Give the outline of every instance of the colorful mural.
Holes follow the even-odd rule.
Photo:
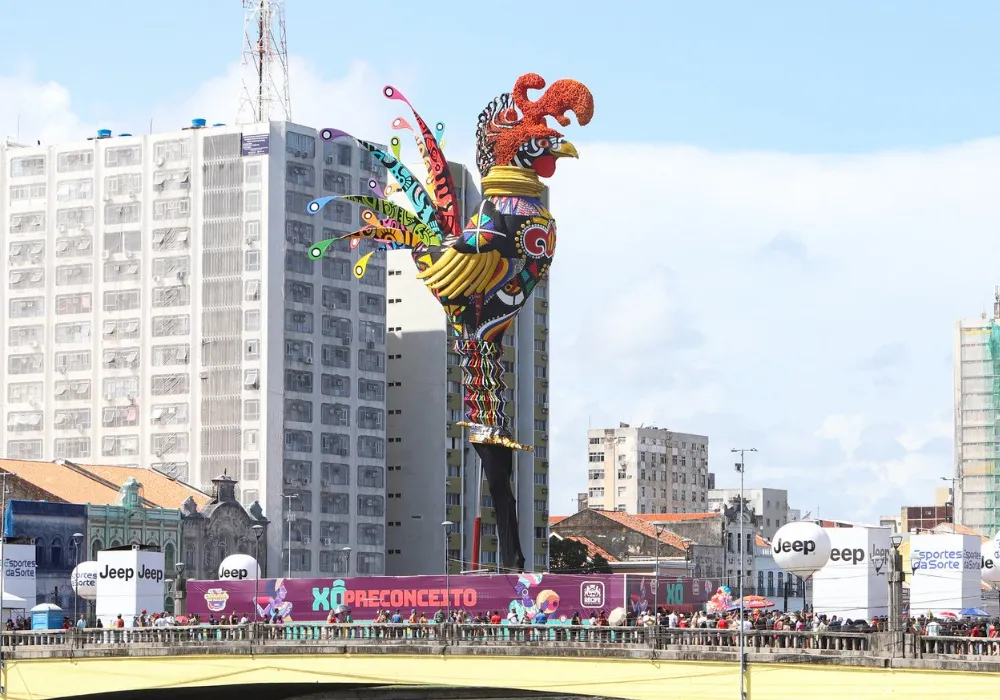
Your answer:
[[[392,137],[389,153],[370,143],[354,138],[395,181],[382,189],[374,171],[367,184],[372,194],[329,196],[309,202],[308,213],[317,214],[332,200],[352,201],[365,209],[361,230],[313,244],[309,256],[318,261],[337,240],[368,238],[378,242],[379,249],[362,257],[355,268],[355,276],[363,277],[370,257],[380,250],[410,248],[420,278],[443,306],[460,358],[469,438],[481,460],[496,514],[501,566],[510,572],[524,569],[517,524],[516,501],[510,485],[514,450],[532,450],[514,439],[506,409],[502,338],[538,283],[547,276],[556,248],[556,222],[541,200],[545,187],[539,179],[553,176],[559,158],[578,157],[576,147],[546,123],[551,115],[562,127],[571,124],[565,113],[572,111],[582,126],[590,122],[595,107],[589,88],[574,80],[557,80],[536,100],[529,99],[528,91],[545,89],[546,81],[536,73],[518,77],[513,90],[493,100],[479,116],[477,131],[477,165],[482,176],[483,200],[463,230],[455,185],[442,149],[445,126],[438,121],[433,131],[401,92],[391,85],[382,89],[385,97],[409,106],[416,126],[401,116],[392,122],[393,129],[412,132],[428,175],[422,180],[400,161],[401,139]],[[329,127],[319,132],[324,142],[353,136]]]

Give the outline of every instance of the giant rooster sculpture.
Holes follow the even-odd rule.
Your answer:
[[[552,262],[556,243],[555,221],[540,199],[545,189],[539,178],[552,177],[560,158],[579,156],[575,147],[545,121],[551,115],[562,127],[571,124],[565,113],[572,111],[582,126],[590,122],[595,107],[589,88],[574,80],[556,80],[536,101],[529,98],[528,91],[545,89],[546,82],[537,74],[526,74],[517,79],[513,91],[495,98],[478,117],[476,162],[482,177],[483,198],[467,225],[462,227],[454,182],[441,148],[444,125],[438,122],[433,133],[406,98],[391,85],[383,89],[385,97],[407,103],[417,124],[414,129],[404,117],[393,120],[393,128],[412,131],[429,176],[422,182],[399,159],[399,138],[391,138],[392,155],[370,143],[355,139],[396,181],[383,189],[374,177],[368,184],[375,195],[346,195],[313,200],[307,210],[314,215],[334,198],[354,202],[366,208],[362,216],[367,225],[350,234],[311,245],[310,257],[317,261],[336,240],[370,238],[380,243],[378,250],[410,248],[420,278],[441,304],[456,337],[455,348],[460,357],[469,438],[481,460],[496,513],[501,565],[508,570],[523,570],[524,560],[519,538],[515,497],[510,486],[514,450],[532,450],[514,439],[506,409],[501,340],[537,284],[545,278]],[[326,141],[352,136],[334,129],[322,129],[319,136]],[[371,252],[355,265],[355,276],[363,277]],[[408,208],[387,199],[397,191],[406,196]]]

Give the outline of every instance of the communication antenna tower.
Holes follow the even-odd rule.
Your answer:
[[[242,0],[245,19],[243,50],[243,91],[237,121],[265,122],[272,120],[291,120],[284,0]]]

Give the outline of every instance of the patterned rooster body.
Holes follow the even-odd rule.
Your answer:
[[[576,148],[545,123],[551,115],[563,126],[570,124],[565,112],[573,111],[582,126],[589,122],[593,113],[593,98],[587,87],[574,80],[558,80],[536,102],[528,99],[527,90],[546,88],[544,79],[531,73],[517,79],[514,90],[493,100],[480,115],[477,131],[477,165],[482,176],[483,198],[470,220],[463,228],[452,175],[439,146],[445,125],[438,123],[434,133],[414,110],[415,127],[401,117],[392,122],[395,129],[412,131],[429,176],[422,183],[399,159],[399,138],[393,136],[391,154],[372,144],[358,140],[389,173],[395,182],[382,189],[375,177],[368,184],[375,194],[327,197],[310,202],[308,209],[314,215],[333,199],[353,201],[365,208],[362,216],[367,226],[342,238],[377,240],[380,250],[410,248],[420,278],[443,306],[463,368],[463,387],[469,437],[481,459],[496,511],[502,565],[514,571],[524,567],[519,541],[515,500],[509,484],[513,466],[512,450],[531,450],[515,441],[506,410],[502,337],[537,285],[547,276],[556,247],[556,222],[541,199],[545,188],[540,179],[553,176],[558,159],[578,156]],[[319,260],[336,238],[313,244],[309,256]],[[323,129],[320,138],[330,140],[349,136],[339,130]],[[394,87],[386,86],[384,95],[410,104]],[[371,252],[355,266],[355,276],[363,276]],[[387,198],[399,192],[406,197],[408,208]]]

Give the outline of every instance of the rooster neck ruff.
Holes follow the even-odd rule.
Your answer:
[[[482,179],[483,195],[488,197],[493,196],[523,196],[539,198],[545,190],[545,186],[539,179],[537,174],[533,169],[511,166],[494,166]]]

